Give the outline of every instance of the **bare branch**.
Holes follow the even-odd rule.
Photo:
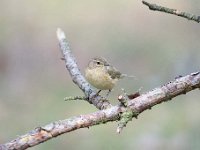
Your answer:
[[[58,38],[61,50],[62,53],[64,58],[66,67],[68,70],[71,76],[74,83],[83,91],[85,95],[88,99],[87,100],[88,102],[93,104],[94,105],[99,109],[103,109],[110,106],[112,105],[108,102],[109,101],[103,100],[101,96],[93,96],[97,94],[96,93],[94,89],[92,89],[88,82],[85,79],[81,73],[76,62],[75,58],[71,52],[71,50],[69,44],[66,39],[64,32],[60,29],[58,27],[57,32],[57,38]]]
[[[178,10],[165,7],[154,4],[149,3],[143,0],[142,3],[147,6],[148,6],[150,10],[157,11],[159,11],[175,15],[185,18],[189,19],[187,20],[192,20],[198,23],[200,22],[200,16],[196,16],[196,15],[185,12],[178,11]]]
[[[89,99],[87,97],[83,96],[68,96],[70,97],[65,97],[64,100],[66,101],[79,100],[83,100],[87,101]]]
[[[97,96],[97,98],[92,98],[96,93],[90,86],[80,72],[66,40],[63,32],[58,28],[57,34],[64,57],[65,62],[67,69],[68,69],[73,80],[85,94],[85,96],[89,97],[88,101],[94,104],[97,108],[102,109],[96,112],[90,114],[77,116],[67,119],[54,122],[42,127],[38,127],[24,135],[20,136],[14,140],[4,144],[0,144],[0,150],[23,150],[34,146],[58,136],[62,134],[76,130],[82,128],[88,128],[95,125],[109,122],[114,121],[119,121],[117,132],[121,133],[120,132],[133,117],[136,117],[145,110],[149,109],[153,106],[166,101],[170,100],[175,97],[181,94],[185,94],[190,91],[200,87],[200,72],[196,72],[186,76],[181,78],[181,76],[170,82],[149,92],[145,93],[141,95],[138,92],[128,96],[125,92],[117,98],[120,100],[120,104],[115,106],[110,106],[109,102],[101,100],[101,96]],[[73,99],[85,99],[85,97],[70,97]],[[108,107],[105,109],[102,108]]]
[[[112,121],[119,120],[122,113],[128,112],[132,111],[132,117],[136,117],[145,110],[149,109],[153,106],[166,101],[170,100],[175,97],[181,94],[185,94],[190,91],[200,87],[200,72],[196,72],[189,75],[182,77],[176,78],[175,80],[168,83],[151,91],[141,95],[137,97],[132,100],[128,101],[127,107],[121,106],[123,105],[112,106],[109,108],[95,112],[90,114],[73,117],[65,120],[61,120],[56,122],[51,123],[43,127],[39,127],[33,130],[26,134],[21,136],[14,140],[5,144],[0,145],[0,150],[23,150],[29,147],[32,147],[36,145],[51,139],[65,133],[82,128],[87,128],[99,124],[101,124]],[[121,127],[118,127],[118,130],[121,131]]]

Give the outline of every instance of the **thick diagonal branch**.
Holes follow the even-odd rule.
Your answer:
[[[51,139],[65,133],[82,128],[87,128],[95,125],[117,120],[119,119],[120,114],[126,112],[128,109],[132,111],[133,117],[137,117],[142,111],[149,109],[153,106],[166,101],[170,100],[175,97],[181,94],[185,94],[190,91],[200,87],[200,72],[196,72],[186,76],[178,78],[164,85],[144,94],[143,94],[132,100],[128,101],[127,108],[119,105],[115,106],[89,114],[85,115],[82,115],[59,121],[51,123],[43,127],[39,127],[33,130],[26,134],[21,136],[14,140],[5,144],[0,145],[0,150],[23,150],[29,147],[32,147],[36,145]]]
[[[84,77],[81,73],[76,62],[75,58],[71,52],[71,50],[69,44],[66,39],[64,32],[60,29],[57,29],[57,37],[59,41],[61,51],[63,55],[65,62],[66,67],[68,70],[71,76],[73,81],[83,92],[88,99],[88,102],[93,104],[94,105],[99,109],[103,109],[111,105],[108,101],[104,100],[102,100],[101,96],[95,96],[95,97],[93,96],[97,94],[96,93],[94,89],[93,90],[87,81],[86,81]]]
[[[142,3],[147,6],[148,6],[150,10],[157,11],[159,11],[175,15],[185,18],[189,19],[187,20],[192,20],[199,23],[200,21],[200,16],[199,16],[185,12],[178,11],[177,9],[173,9],[161,6],[154,4],[149,3],[143,0]]]

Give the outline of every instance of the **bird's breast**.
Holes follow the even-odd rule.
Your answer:
[[[95,68],[91,69],[87,68],[85,72],[85,74],[86,78],[91,85],[98,89],[103,90],[108,90],[113,88],[116,83],[117,79],[112,79],[109,74],[108,74],[104,68]]]

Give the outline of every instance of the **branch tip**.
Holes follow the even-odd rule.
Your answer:
[[[62,54],[65,61],[65,65],[74,83],[82,90],[85,95],[86,98],[83,98],[87,101],[91,104],[91,103],[99,109],[105,108],[108,106],[110,106],[110,104],[111,103],[102,101],[100,97],[91,98],[90,95],[92,95],[96,94],[96,91],[93,89],[92,88],[80,71],[80,70],[77,64],[76,60],[71,51],[71,49],[69,45],[69,43],[66,39],[64,31],[63,31],[59,28],[58,27],[56,34],[57,32],[57,36]],[[80,97],[76,98],[74,99],[79,99]],[[82,97],[81,99],[83,99]]]
[[[60,40],[58,41],[65,39],[66,39],[65,34],[62,30],[63,29],[57,28],[57,33],[56,31],[57,34],[57,38]]]
[[[142,3],[147,6],[148,6],[150,10],[163,12],[166,13],[171,14],[185,18],[189,20],[192,20],[198,23],[200,22],[200,16],[195,15],[185,12],[179,11],[175,9],[168,8],[166,7],[160,6],[156,4],[149,3],[143,0]]]
[[[70,97],[66,97],[65,96],[64,101],[77,100],[88,100],[88,98],[84,96],[68,96]]]

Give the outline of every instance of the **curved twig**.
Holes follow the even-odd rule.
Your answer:
[[[185,18],[189,20],[192,20],[198,23],[200,22],[200,16],[199,16],[185,12],[178,11],[177,9],[173,9],[161,6],[154,4],[149,3],[143,0],[142,3],[147,6],[148,6],[150,10],[157,11],[159,11],[171,14]]]
[[[96,95],[96,91],[93,89],[91,87],[87,81],[85,79],[81,73],[79,69],[74,56],[72,55],[71,50],[69,44],[66,39],[64,32],[59,28],[57,30],[57,37],[59,41],[61,51],[63,55],[65,62],[66,67],[68,70],[74,83],[78,85],[78,86],[84,93],[87,98],[88,96],[88,102],[93,104],[94,105],[99,109],[104,109],[110,106],[112,105],[108,102],[109,101],[103,100],[101,96],[93,96]]]

